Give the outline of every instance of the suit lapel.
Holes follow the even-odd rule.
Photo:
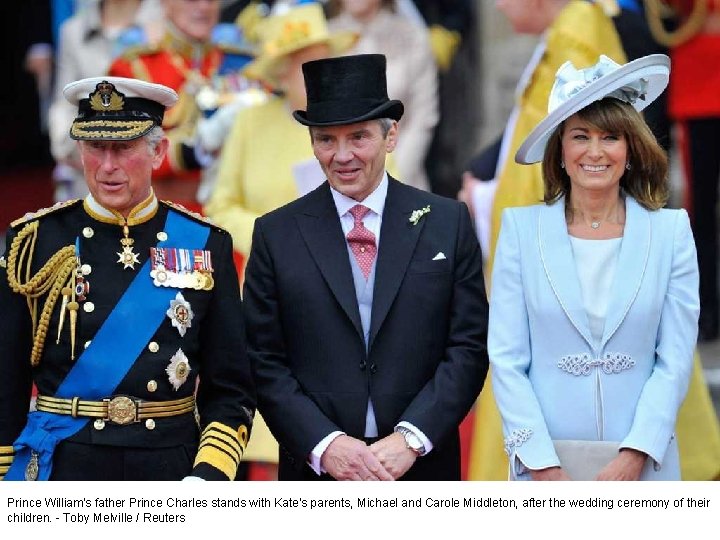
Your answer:
[[[602,347],[610,339],[624,319],[639,291],[648,261],[650,248],[651,232],[649,213],[632,198],[628,196],[626,200],[626,221],[617,264],[609,301],[602,342]]]
[[[356,293],[353,281],[347,247],[338,215],[327,181],[314,191],[305,210],[295,215],[298,226],[306,244],[324,279],[340,305],[355,327],[360,337],[364,341]]]
[[[372,347],[373,342],[396,296],[427,218],[420,219],[415,226],[408,221],[412,211],[424,206],[419,198],[415,197],[412,191],[390,177],[382,222],[373,296],[372,314],[368,347]]]
[[[593,349],[593,341],[589,328],[588,318],[582,302],[582,295],[567,227],[565,216],[565,200],[562,199],[551,205],[541,207],[539,214],[538,233],[539,237],[540,253],[544,270],[556,297],[566,315],[577,330]]]

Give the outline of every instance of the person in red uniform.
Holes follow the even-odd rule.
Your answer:
[[[166,22],[161,36],[153,42],[128,48],[109,68],[109,75],[139,79],[168,86],[179,94],[178,103],[167,112],[163,126],[170,141],[169,151],[161,166],[154,175],[156,193],[160,199],[172,199],[193,210],[199,211],[200,207],[196,197],[200,175],[199,171],[214,159],[195,143],[195,127],[202,112],[197,102],[202,103],[205,95],[216,95],[224,91],[237,91],[238,88],[220,88],[244,83],[222,75],[223,66],[229,55],[246,53],[228,46],[215,44],[212,39],[212,33],[219,20],[221,2],[217,0],[165,0]]]
[[[720,179],[720,155],[717,151],[717,141],[720,136],[720,72],[717,68],[720,63],[720,0],[646,0],[650,26],[656,40],[669,48],[673,66],[669,89],[669,114],[679,127],[679,145],[686,182],[685,206],[689,212],[697,249],[700,274],[700,302],[699,339],[704,341],[715,340],[720,336],[720,293],[718,289],[718,183]],[[671,7],[677,18],[677,27],[670,32],[662,23],[663,4]]]

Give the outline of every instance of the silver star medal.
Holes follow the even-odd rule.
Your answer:
[[[133,248],[130,246],[124,246],[122,252],[115,252],[119,256],[118,263],[123,264],[123,269],[130,269],[135,270],[134,265],[140,262],[137,254],[133,252]]]
[[[185,383],[189,375],[192,370],[190,366],[189,361],[184,353],[181,349],[179,349],[172,357],[169,364],[166,368],[166,372],[170,383],[176,391]]]
[[[179,335],[183,338],[187,330],[191,326],[191,322],[194,316],[190,303],[185,300],[181,292],[178,292],[175,298],[170,303],[170,308],[166,311],[166,315],[171,319],[172,326],[178,329]]]

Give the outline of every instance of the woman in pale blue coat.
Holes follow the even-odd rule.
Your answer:
[[[686,211],[663,209],[667,199],[667,158],[638,112],[656,98],[666,86],[669,74],[669,58],[653,54],[620,67],[605,56],[593,67],[578,71],[570,62],[559,68],[550,98],[549,113],[524,142],[515,158],[522,163],[543,162],[546,204],[504,211],[492,280],[488,345],[493,371],[493,388],[503,420],[506,450],[510,458],[511,477],[518,479],[555,480],[572,479],[558,454],[565,440],[578,452],[613,443],[611,453],[590,476],[599,480],[680,479],[677,445],[673,434],[677,411],[687,390],[696,338],[699,307],[696,252]]]

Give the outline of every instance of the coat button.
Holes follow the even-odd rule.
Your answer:
[[[372,373],[376,373],[377,369],[377,365],[374,363],[372,363],[370,367],[371,374]]]
[[[365,360],[362,360],[359,365],[359,366],[361,370],[365,370],[366,366],[366,364]]]
[[[158,240],[162,242],[167,240],[168,238],[167,232],[161,231],[159,232],[158,232],[156,236]]]
[[[96,419],[93,424],[94,428],[95,429],[99,431],[105,428],[105,421],[102,419]]]
[[[149,380],[147,384],[147,390],[152,393],[156,391],[158,386],[156,381],[154,380]]]
[[[95,307],[93,303],[88,301],[83,304],[83,309],[86,313],[90,313],[94,311]]]
[[[81,267],[81,272],[84,277],[84,275],[88,275],[92,272],[92,268],[91,265],[87,264],[82,264]]]
[[[151,341],[148,345],[149,352],[156,353],[159,351],[159,345],[157,342],[153,341]]]
[[[82,233],[85,238],[91,238],[94,234],[94,230],[90,227],[84,227]]]
[[[155,421],[152,419],[147,419],[145,423],[146,428],[149,430],[153,430],[155,427]]]

